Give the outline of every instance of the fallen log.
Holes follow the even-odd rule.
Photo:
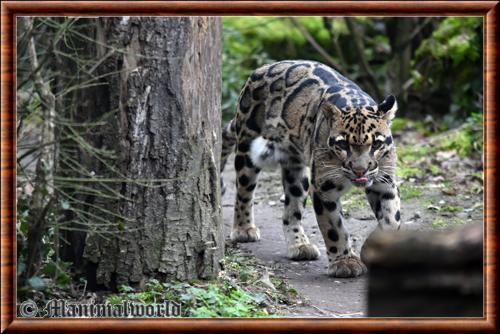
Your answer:
[[[373,317],[483,317],[483,224],[473,224],[456,230],[434,231],[426,231],[374,232],[367,240],[363,247],[361,255],[369,270],[368,289],[368,316]]]

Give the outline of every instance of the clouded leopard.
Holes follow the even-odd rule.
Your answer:
[[[231,239],[238,242],[250,242],[260,239],[260,232],[254,222],[253,207],[253,195],[261,168],[267,165],[280,165],[282,172],[282,180],[285,196],[282,224],[288,248],[288,257],[295,260],[312,260],[319,257],[320,252],[305,234],[301,223],[308,193],[312,196],[314,212],[326,246],[329,263],[328,274],[338,277],[356,277],[366,272],[366,267],[352,249],[342,213],[340,199],[353,185],[364,188],[368,200],[381,228],[399,229],[400,223],[400,203],[399,192],[395,182],[396,152],[390,127],[397,108],[395,97],[390,95],[382,102],[378,104],[357,85],[326,65],[317,62],[301,61],[282,61],[260,67],[249,77],[240,94],[235,117],[224,127],[221,166],[222,171],[230,153],[234,150],[237,190]]]

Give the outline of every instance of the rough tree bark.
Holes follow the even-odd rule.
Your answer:
[[[412,55],[411,48],[411,43],[412,29],[416,24],[416,19],[407,17],[394,17],[386,20],[386,28],[390,40],[392,53],[392,78],[388,82],[390,86],[390,91],[398,97],[399,111],[402,116],[406,115],[407,93],[406,87],[407,83],[410,78],[411,60]]]
[[[129,180],[121,184],[121,192],[127,199],[120,202],[120,212],[128,220],[117,223],[125,230],[106,238],[91,234],[87,239],[85,255],[92,265],[90,281],[109,287],[122,284],[142,284],[148,276],[182,280],[209,277],[217,274],[224,247],[221,215],[219,181],[221,73],[221,22],[219,18],[205,17],[132,18],[106,18],[99,21],[96,37],[100,44],[110,47],[97,52],[104,56],[110,50],[115,50],[107,69],[119,71],[119,75],[110,81],[108,110],[119,109],[115,127],[109,126],[110,134],[103,139],[103,145],[116,148],[120,155],[121,173]]]

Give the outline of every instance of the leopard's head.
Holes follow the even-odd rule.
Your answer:
[[[395,115],[397,108],[397,103],[395,97],[391,95],[378,105],[350,107],[340,109],[333,104],[322,104],[323,113],[332,121],[327,142],[328,147],[337,156],[337,174],[351,181],[355,186],[370,186],[374,181],[392,183],[392,178],[394,174],[395,162],[391,155],[394,145],[391,130],[391,122]]]

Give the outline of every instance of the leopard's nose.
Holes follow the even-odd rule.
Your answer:
[[[362,167],[353,167],[352,170],[357,177],[361,177],[364,176],[367,171],[368,170]]]

